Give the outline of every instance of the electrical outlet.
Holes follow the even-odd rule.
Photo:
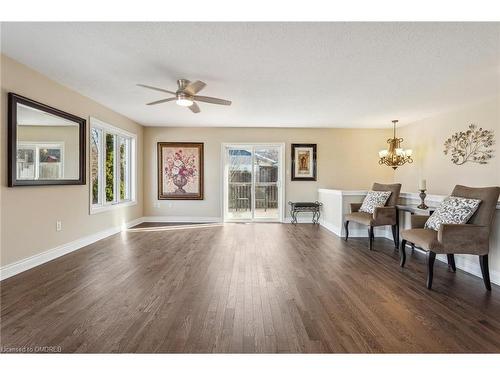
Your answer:
[[[160,208],[160,202],[156,201],[154,203],[154,207],[156,208]]]
[[[57,222],[56,220],[56,231],[61,231],[62,229],[62,223],[59,219]]]

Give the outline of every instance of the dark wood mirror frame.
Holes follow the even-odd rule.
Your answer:
[[[56,185],[86,185],[86,120],[81,118],[27,98],[13,93],[8,93],[8,136],[7,140],[8,144],[8,187],[19,186],[33,186]],[[17,179],[16,171],[17,147],[17,104],[21,104],[30,107],[49,113],[56,116],[61,117],[79,124],[79,179],[46,180],[21,180]]]

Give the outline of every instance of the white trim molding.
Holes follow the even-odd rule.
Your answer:
[[[312,224],[312,220],[313,216],[312,213],[308,212],[298,212],[297,221],[297,223],[302,224]],[[283,223],[292,223],[292,217],[290,216],[285,216]]]
[[[99,202],[95,204],[92,203],[93,198],[92,179],[91,170],[89,176],[89,212],[91,215],[123,207],[127,207],[137,204],[137,164],[138,160],[137,151],[137,134],[135,134],[109,124],[94,117],[90,117],[89,136],[89,154],[91,153],[90,140],[92,129],[99,129],[101,136],[98,165],[99,182],[98,187]],[[114,179],[114,196],[115,200],[112,202],[106,202],[105,197],[106,182],[104,166],[106,161],[102,158],[106,155],[104,137],[106,133],[112,134],[115,138]],[[126,187],[128,198],[120,201],[119,184],[120,179],[119,152],[118,140],[127,140],[129,157],[127,161],[127,171],[125,174],[127,180]]]
[[[342,228],[334,225],[333,223],[323,220],[325,219],[320,218],[319,223],[320,225],[337,236],[340,237],[342,237]]]
[[[323,193],[336,195],[345,196],[363,196],[367,194],[367,190],[345,190],[331,189],[322,188],[318,189],[318,193]]]
[[[336,226],[331,223],[324,220],[320,219],[319,224],[326,229],[339,237],[344,237],[343,228]],[[393,241],[392,234],[392,230],[388,229],[390,226],[386,227],[374,227],[374,233],[375,237],[385,238]],[[349,230],[349,238],[353,237],[354,238],[359,238],[368,237],[368,229],[353,228]]]
[[[143,222],[147,222],[170,223],[177,223],[175,222],[182,223],[218,223],[222,222],[222,217],[205,217],[171,216],[148,216],[141,218]]]
[[[43,264],[67,254],[73,252],[98,241],[120,232],[125,229],[132,227],[141,223],[145,220],[141,217],[126,223],[123,225],[110,228],[78,239],[65,244],[60,245],[56,247],[35,255],[7,265],[0,268],[0,281]]]
[[[459,254],[455,254],[455,258],[456,268],[468,273],[469,273],[482,279],[482,273],[480,268],[478,256],[477,255]],[[500,285],[500,273],[490,267],[489,271],[490,275],[490,280],[492,284]],[[436,260],[440,261],[448,265],[448,262],[446,254],[436,254]],[[427,253],[426,251],[416,248],[413,250],[423,254]],[[410,244],[406,244],[407,251],[411,251],[412,249]]]
[[[444,195],[428,194],[425,199],[426,204],[430,204],[432,206],[437,206],[448,196]],[[400,194],[400,198],[403,199],[415,200],[416,202],[420,202],[420,198],[419,195],[421,193],[407,192],[401,192]],[[496,207],[497,210],[500,210],[500,201],[498,201]]]

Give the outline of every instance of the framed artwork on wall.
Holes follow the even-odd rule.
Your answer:
[[[291,181],[317,181],[317,144],[291,144],[291,151],[292,168]]]
[[[204,160],[203,162],[204,150],[204,143],[158,142],[157,146],[158,160],[158,199],[163,200],[204,200],[203,190]]]

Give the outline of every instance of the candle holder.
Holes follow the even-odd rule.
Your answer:
[[[426,191],[425,189],[421,189],[419,195],[421,200],[421,204],[417,206],[420,209],[428,209],[428,207],[425,203]]]

